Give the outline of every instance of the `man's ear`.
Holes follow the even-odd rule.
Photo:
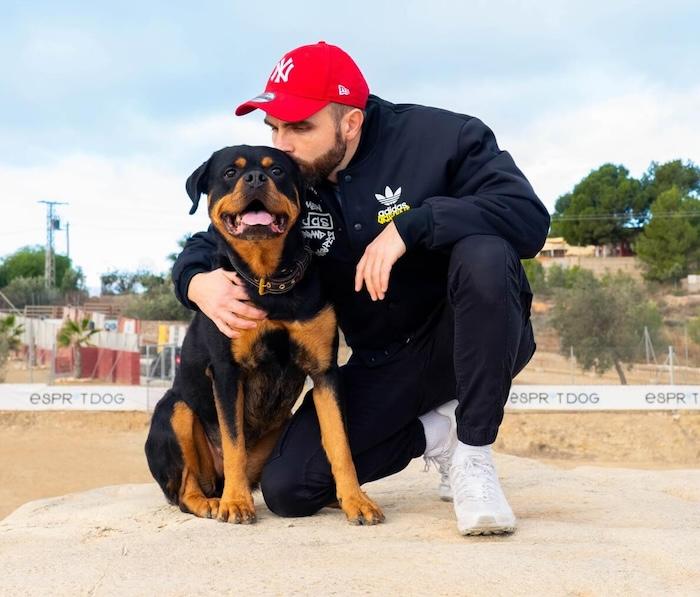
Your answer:
[[[347,113],[343,118],[343,122],[341,128],[347,142],[348,141],[352,141],[360,134],[364,121],[364,114],[362,110],[356,108]]]
[[[208,189],[208,173],[210,160],[207,160],[194,171],[188,178],[186,182],[186,191],[193,204],[189,212],[190,214],[194,214],[197,209],[201,193],[207,193]]]

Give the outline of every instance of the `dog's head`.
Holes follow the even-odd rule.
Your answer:
[[[219,149],[189,177],[186,184],[187,192],[193,203],[190,214],[196,213],[201,193],[207,195],[209,216],[214,227],[228,241],[278,239],[286,235],[296,222],[301,211],[302,199],[302,182],[299,170],[294,161],[283,152],[270,147],[241,145]]]

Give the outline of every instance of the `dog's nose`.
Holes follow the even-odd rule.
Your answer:
[[[259,187],[263,185],[267,180],[267,176],[263,172],[258,170],[253,171],[249,172],[244,176],[244,180],[247,185],[254,189]]]

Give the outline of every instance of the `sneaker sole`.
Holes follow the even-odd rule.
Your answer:
[[[484,517],[479,520],[477,524],[471,527],[464,529],[459,529],[460,533],[465,536],[478,535],[490,535],[509,534],[514,532],[516,528],[516,521],[499,522],[490,517]]]
[[[516,529],[516,527],[503,527],[499,528],[478,528],[470,529],[463,531],[459,532],[464,536],[478,536],[495,535],[499,535],[512,534]]]

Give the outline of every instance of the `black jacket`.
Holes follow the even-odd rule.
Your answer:
[[[549,214],[507,152],[499,149],[492,131],[477,118],[423,106],[391,103],[370,95],[359,148],[347,168],[338,174],[338,185],[325,184],[307,193],[304,234],[319,258],[325,288],[336,307],[339,323],[349,346],[368,363],[378,363],[397,351],[445,298],[447,269],[451,245],[465,237],[478,234],[497,235],[507,240],[522,258],[533,258],[544,243],[549,227]],[[392,218],[408,250],[393,267],[385,300],[372,302],[365,288],[359,293],[353,291],[355,268],[366,247]],[[186,297],[189,282],[195,274],[213,269],[214,240],[210,232],[199,232],[189,240],[172,270],[177,298],[188,308],[197,309]]]

